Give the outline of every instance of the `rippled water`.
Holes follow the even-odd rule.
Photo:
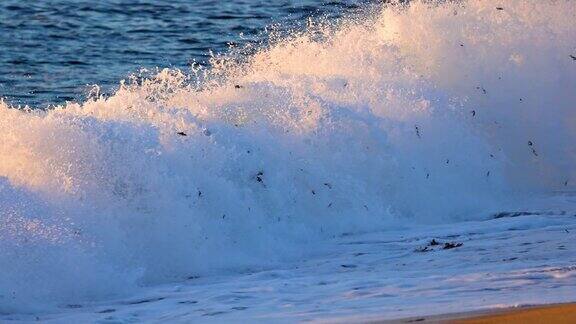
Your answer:
[[[258,42],[265,27],[276,22],[286,26],[303,21],[309,16],[340,16],[342,12],[361,7],[362,0],[327,1],[317,0],[290,0],[274,1],[252,0],[228,1],[200,0],[191,1],[181,0],[103,0],[99,1],[81,0],[52,0],[40,1],[2,0],[0,4],[0,96],[12,104],[19,105],[43,106],[81,99],[86,92],[88,84],[98,84],[109,90],[113,89],[121,79],[143,67],[171,67],[186,68],[194,60],[204,63],[209,56],[209,51],[220,52],[226,50],[230,43],[241,44],[248,42]]]

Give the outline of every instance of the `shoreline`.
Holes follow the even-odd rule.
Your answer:
[[[439,323],[462,324],[502,323],[576,323],[576,303],[563,303],[559,304],[535,305],[497,309],[482,310],[478,311],[427,316],[419,316],[401,319],[377,321],[371,323]]]

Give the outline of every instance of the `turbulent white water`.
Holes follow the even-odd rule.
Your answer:
[[[576,186],[576,65],[576,6],[573,1],[504,1],[501,11],[493,1],[471,0],[457,3],[396,5],[386,7],[362,21],[352,20],[336,26],[311,22],[310,30],[276,42],[240,63],[231,55],[218,59],[197,85],[180,72],[164,70],[155,77],[121,86],[115,95],[44,111],[14,109],[0,102],[0,312],[22,312],[73,301],[101,299],[128,293],[139,286],[270,265],[311,253],[315,242],[335,235],[401,226],[480,219],[541,194],[572,189]]]

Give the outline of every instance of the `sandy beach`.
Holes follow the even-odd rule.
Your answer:
[[[517,323],[527,324],[534,323],[576,323],[576,304],[572,303],[566,304],[559,304],[502,309],[500,310],[474,312],[470,313],[460,313],[426,317],[426,316],[415,317],[398,320],[382,322],[380,323],[439,323],[462,324],[504,323],[512,324]]]
[[[551,305],[547,306],[523,308],[494,312],[496,313],[474,316],[467,318],[449,320],[446,322],[453,323],[480,324],[481,323],[551,323],[576,323],[576,304],[571,304]]]

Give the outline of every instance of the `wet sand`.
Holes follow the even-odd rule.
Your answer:
[[[381,323],[438,323],[461,324],[507,323],[508,324],[520,323],[524,324],[539,323],[545,324],[552,323],[576,323],[576,303],[559,304],[540,306],[535,306],[488,311],[484,311],[469,313],[463,313],[433,316],[423,316],[391,321],[385,321]]]
[[[447,323],[477,324],[486,323],[523,323],[527,324],[534,323],[576,323],[576,304],[563,304],[559,305],[552,305],[546,306],[521,308],[499,311],[492,313],[472,316],[468,318],[447,319]]]

